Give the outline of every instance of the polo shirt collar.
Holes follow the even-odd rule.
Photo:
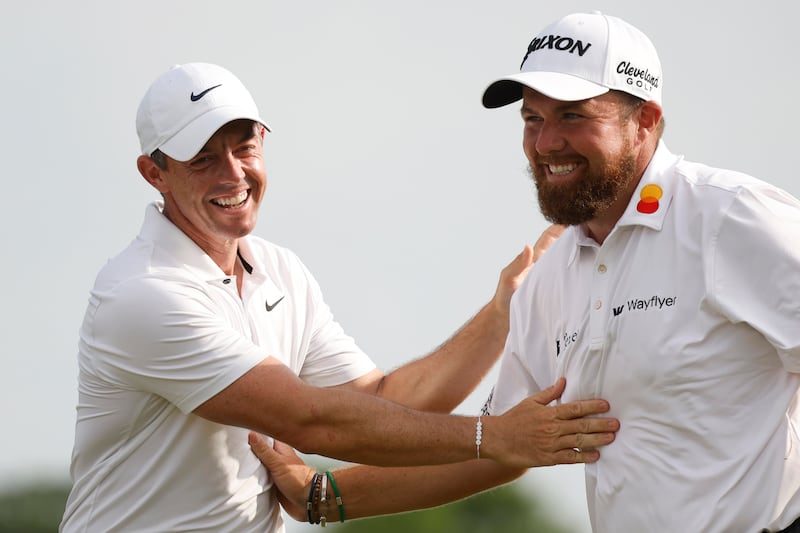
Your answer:
[[[662,229],[665,217],[670,208],[674,194],[675,182],[669,169],[678,164],[682,157],[671,154],[663,141],[659,141],[657,148],[634,193],[626,210],[616,226],[621,227],[638,225],[648,227],[657,231]]]
[[[163,214],[163,202],[157,201],[147,206],[144,221],[140,234],[140,238],[153,244],[160,252],[168,255],[174,263],[201,279],[211,282],[223,280],[230,277],[212,260],[210,256]],[[245,239],[240,239],[240,257],[246,258],[247,274],[256,275],[254,264],[249,248],[244,244]]]
[[[262,291],[267,300],[267,304],[281,300],[285,295],[284,290],[277,285],[268,274],[268,270],[265,264],[259,259],[259,255],[252,250],[250,238],[247,236],[239,239],[239,247],[237,254],[241,262],[245,272],[242,289],[242,297],[246,299],[250,298],[256,290]]]
[[[659,140],[657,148],[642,177],[624,213],[616,225],[615,229],[628,226],[645,226],[657,231],[661,230],[667,213],[671,205],[674,192],[675,181],[668,169],[675,166],[683,157],[672,154],[666,146],[663,140]],[[570,264],[574,261],[581,246],[587,246],[598,247],[597,243],[587,235],[583,226],[572,226],[572,230],[576,245],[569,259]]]

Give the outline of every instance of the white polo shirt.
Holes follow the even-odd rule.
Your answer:
[[[79,353],[79,399],[71,472],[74,482],[60,531],[147,531],[272,532],[284,530],[268,474],[247,446],[247,430],[216,424],[191,412],[268,356],[279,358],[305,381],[316,386],[332,386],[351,381],[376,367],[334,320],[313,277],[293,253],[253,236],[240,240],[240,255],[245,271],[240,299],[235,278],[226,275],[199,247],[160,213],[160,204],[148,206],[141,234],[99,273],[80,332]]]
[[[601,449],[601,461],[585,467],[591,525],[596,533],[647,532],[758,532],[763,528],[782,529],[800,515],[800,250],[800,202],[785,192],[748,176],[684,161],[660,145],[623,216],[601,247],[579,227],[570,228],[542,258],[512,299],[510,333],[489,410],[497,415],[563,376],[568,380],[563,401],[604,397],[611,403],[610,415],[622,421],[615,442]]]

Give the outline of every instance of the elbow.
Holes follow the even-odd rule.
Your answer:
[[[300,406],[297,410],[285,414],[280,424],[271,431],[271,437],[291,446],[301,453],[328,455],[334,450],[338,437],[333,427],[326,423],[322,414],[312,406],[304,408]]]
[[[326,450],[322,440],[313,430],[305,429],[296,429],[284,438],[276,437],[279,440],[291,446],[301,453],[306,454],[317,454],[326,455]]]

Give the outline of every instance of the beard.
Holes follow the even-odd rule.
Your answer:
[[[610,207],[619,197],[621,192],[627,188],[634,176],[635,162],[633,155],[623,155],[612,161],[608,161],[599,169],[589,168],[584,175],[566,183],[553,183],[548,180],[540,165],[528,166],[528,171],[537,187],[540,209],[544,217],[552,223],[566,225],[578,225],[589,221]],[[624,147],[621,154],[630,154],[630,150]]]

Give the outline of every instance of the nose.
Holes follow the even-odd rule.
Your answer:
[[[236,157],[234,153],[229,151],[225,155],[223,159],[223,163],[221,166],[221,179],[234,182],[240,182],[245,176],[243,165],[241,160]]]
[[[564,137],[561,132],[559,127],[551,122],[542,121],[537,129],[535,133],[534,146],[537,153],[544,155],[560,151],[565,148],[566,142]]]

